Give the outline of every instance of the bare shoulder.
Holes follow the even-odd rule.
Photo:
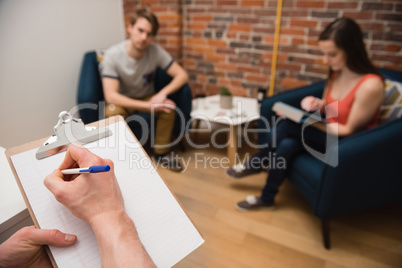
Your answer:
[[[376,76],[374,76],[365,80],[360,86],[356,94],[357,97],[362,96],[360,97],[366,96],[364,97],[382,98],[384,95],[385,86],[383,80]]]

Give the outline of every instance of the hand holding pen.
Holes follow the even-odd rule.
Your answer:
[[[123,198],[117,181],[115,175],[113,162],[107,159],[103,159],[92,153],[87,149],[78,144],[71,144],[68,149],[64,159],[60,166],[51,174],[45,178],[44,183],[47,188],[53,193],[56,199],[71,211],[74,215],[88,223],[94,232],[97,242],[101,258],[102,266],[109,267],[155,267],[151,259],[145,249],[140,240],[134,223],[125,211]],[[70,174],[75,172],[75,176]]]
[[[74,215],[91,224],[92,219],[102,213],[112,211],[124,211],[123,199],[114,172],[114,166],[112,160],[103,159],[92,153],[87,149],[78,144],[73,143],[69,146],[64,159],[60,166],[51,174],[45,178],[44,183],[47,188],[54,194],[57,200],[68,208]],[[79,175],[67,175],[72,173]]]

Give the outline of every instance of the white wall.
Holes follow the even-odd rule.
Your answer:
[[[87,51],[99,48],[106,48],[121,41],[125,38],[122,4],[122,0],[71,0],[65,1],[43,0],[0,0],[0,139],[0,146],[7,148],[48,136],[53,135],[53,127],[57,122],[59,113],[64,110],[69,110],[76,105],[76,95],[80,68],[83,55]]]

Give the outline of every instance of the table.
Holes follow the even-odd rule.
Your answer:
[[[198,129],[200,120],[221,124],[229,126],[227,154],[230,164],[234,165],[236,161],[237,150],[238,146],[238,139],[240,138],[239,131],[242,125],[248,124],[258,119],[260,115],[259,105],[257,99],[244,97],[233,96],[233,105],[232,109],[224,109],[220,108],[219,95],[214,95],[203,98],[198,98],[193,100],[193,108],[191,113],[191,117],[194,122],[192,132],[194,132]]]
[[[26,206],[17,184],[6,157],[4,148],[0,146],[0,243],[4,242],[10,236],[16,231],[22,227],[33,224]]]

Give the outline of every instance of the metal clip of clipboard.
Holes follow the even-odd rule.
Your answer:
[[[67,150],[69,144],[75,142],[82,144],[88,143],[105,138],[113,134],[110,129],[104,128],[98,128],[87,129],[83,123],[81,119],[76,118],[72,117],[72,115],[65,111],[64,111],[59,114],[59,120],[54,129],[55,134],[48,140],[45,143],[42,147],[40,147],[36,153],[36,158],[39,160],[47,157],[61,152]]]

